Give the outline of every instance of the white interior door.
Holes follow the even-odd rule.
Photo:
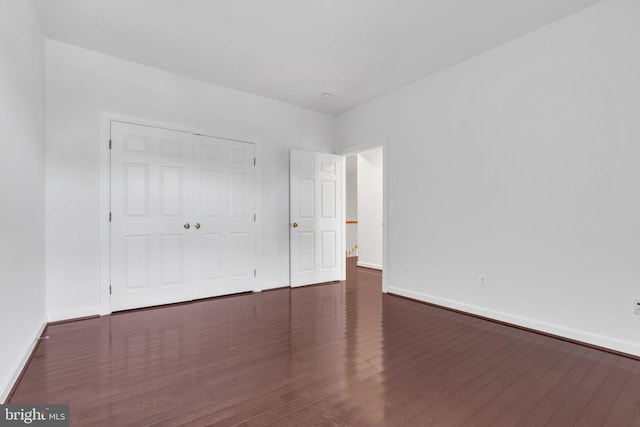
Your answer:
[[[111,307],[113,311],[171,303],[254,290],[254,144],[194,135],[190,133],[112,121],[111,130]]]
[[[254,145],[218,138],[196,135],[194,139],[194,170],[196,177],[194,185],[194,197],[196,201],[194,221],[198,222],[199,228],[195,233],[196,243],[196,251],[193,270],[194,286],[194,299],[254,290],[254,227]]]
[[[114,121],[111,126],[112,149],[111,154],[111,216],[111,261],[112,311],[184,301],[192,298],[191,270],[188,261],[188,252],[192,244],[192,230],[184,228],[187,213],[191,210],[185,191],[188,182],[192,160],[192,135],[188,133],[122,123]]]
[[[342,157],[331,154],[292,150],[290,154],[290,240],[291,262],[291,287],[340,280],[343,260],[342,247]]]

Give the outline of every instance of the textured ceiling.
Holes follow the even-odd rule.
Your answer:
[[[235,89],[331,114],[338,114],[552,22],[599,1],[595,0],[251,0],[36,0],[46,37]],[[334,94],[332,99],[324,100],[319,96],[326,91]]]

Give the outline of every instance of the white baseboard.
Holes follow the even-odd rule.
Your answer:
[[[358,267],[362,267],[379,270],[383,270],[383,269],[382,265],[375,264],[371,263],[358,261],[357,264]]]
[[[43,318],[32,341],[23,351],[23,356],[17,365],[13,370],[13,373],[6,383],[0,386],[0,402],[5,403],[14,385],[18,379],[21,373],[28,361],[38,342],[38,339],[42,334],[47,325],[46,319]]]
[[[271,282],[269,283],[263,283],[262,286],[261,290],[278,289],[276,288],[290,287],[290,286],[289,282]]]
[[[53,322],[66,320],[84,317],[91,316],[100,315],[100,306],[91,306],[78,309],[70,310],[62,312],[58,312],[48,313],[48,321]]]
[[[623,340],[572,328],[535,319],[520,316],[457,301],[416,292],[395,287],[389,287],[388,292],[402,296],[481,316],[546,333],[589,344],[637,356],[640,356],[640,343]]]

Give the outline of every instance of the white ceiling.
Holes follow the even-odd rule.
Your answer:
[[[338,114],[577,11],[600,0],[169,0],[36,0],[46,37],[184,75],[331,114]],[[332,100],[323,100],[320,96],[324,92],[334,93]]]

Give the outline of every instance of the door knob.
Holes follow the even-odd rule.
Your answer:
[[[197,223],[194,225],[196,229],[200,229],[201,225],[198,223]]]
[[[298,227],[298,224],[294,222],[292,225],[295,229],[296,228]]]
[[[190,228],[190,224],[189,223],[185,223],[184,225],[184,229],[188,229]]]

